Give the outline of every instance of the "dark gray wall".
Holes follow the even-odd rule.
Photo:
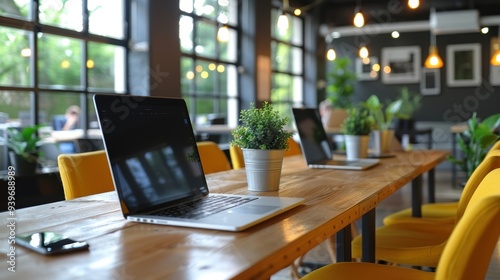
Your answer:
[[[441,91],[439,95],[425,95],[422,100],[422,107],[416,114],[415,119],[421,121],[449,121],[456,122],[463,121],[470,117],[473,111],[477,111],[479,117],[483,118],[495,113],[500,113],[500,86],[491,86],[489,81],[490,69],[489,61],[490,57],[490,41],[492,36],[496,36],[497,27],[490,27],[489,34],[476,33],[437,35],[437,43],[440,55],[444,61],[444,67],[440,69]],[[446,46],[453,44],[465,44],[468,43],[481,43],[481,69],[482,85],[478,87],[449,87],[446,82],[446,69],[447,65]],[[429,52],[430,36],[429,32],[411,32],[402,34],[398,39],[394,39],[388,34],[366,35],[362,37],[344,37],[335,39],[333,43],[338,56],[348,56],[352,58],[356,57],[360,42],[366,42],[370,52],[370,56],[376,56],[381,61],[381,51],[382,47],[401,46],[421,46],[421,66]],[[372,81],[358,81],[356,85],[355,101],[365,100],[372,94],[378,95],[381,100],[394,99],[398,96],[402,87],[407,86],[411,92],[420,93],[420,84],[383,84],[379,73],[379,79]],[[351,68],[354,72],[354,64]]]

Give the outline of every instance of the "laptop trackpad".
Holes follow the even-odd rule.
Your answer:
[[[280,208],[276,206],[260,205],[242,205],[244,206],[234,208],[234,209],[229,210],[230,213],[249,214],[261,214],[266,213],[275,209]]]

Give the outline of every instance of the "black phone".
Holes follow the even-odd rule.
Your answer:
[[[52,255],[72,252],[75,251],[87,250],[89,247],[88,243],[71,239],[63,235],[53,232],[38,232],[34,233],[17,235],[16,239],[16,243],[24,247],[32,250],[38,253],[45,255]]]

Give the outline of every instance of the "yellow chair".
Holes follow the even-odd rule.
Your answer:
[[[466,184],[463,190],[460,198],[458,202],[432,203],[422,205],[422,217],[413,217],[411,207],[386,216],[383,221],[385,225],[400,223],[445,223],[454,224],[456,218],[458,209],[465,209],[466,206],[477,187],[486,174],[493,169],[500,167],[500,144],[498,148],[492,148],[478,167],[471,175]],[[463,213],[459,213],[460,216]]]
[[[231,161],[233,169],[237,169],[244,168],[245,166],[244,159],[242,151],[240,147],[231,145],[230,148],[230,153]],[[302,154],[300,146],[296,141],[289,137],[288,142],[289,149],[284,151],[284,155],[285,157],[289,156],[298,155]]]
[[[463,279],[485,279],[492,254],[498,241],[500,234],[500,195],[490,195],[494,192],[487,191],[488,195],[482,195],[475,199],[471,200],[471,205],[453,231],[446,244],[435,272],[430,272],[409,268],[362,262],[346,262],[331,264],[311,272],[301,279],[305,280],[336,279],[403,279],[407,280],[434,279],[440,280]],[[500,171],[496,170],[485,179],[486,183],[490,187],[498,189],[497,183],[500,178]]]
[[[385,225],[376,229],[375,236],[375,259],[397,264],[404,264],[417,266],[436,267],[448,239],[455,226],[452,224],[438,224],[396,223],[398,224]],[[494,169],[486,175],[472,195],[464,210],[458,208],[456,221],[459,222],[462,218],[464,213],[480,198],[490,195],[500,195],[500,187],[497,186],[500,179],[500,169]],[[360,258],[362,249],[361,238],[361,234],[352,241],[352,258]]]
[[[201,142],[197,142],[198,151],[204,172],[206,174],[229,170],[231,169],[231,167],[228,159],[224,152],[218,147],[217,143],[210,141],[203,141]]]
[[[108,162],[105,151],[101,150],[102,151],[97,151],[75,154],[60,154],[58,157],[58,164],[66,200],[70,200],[76,198],[89,195],[106,192],[115,190]]]
[[[300,155],[302,154],[300,145],[292,138],[289,138],[288,141],[289,150],[285,150],[284,155],[285,157],[290,156],[296,155]]]

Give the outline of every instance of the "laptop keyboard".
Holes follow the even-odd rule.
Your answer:
[[[195,201],[176,206],[160,211],[157,215],[169,217],[185,218],[196,219],[200,219],[219,212],[247,203],[254,200],[259,198],[238,197],[228,196],[208,196],[208,197]]]

